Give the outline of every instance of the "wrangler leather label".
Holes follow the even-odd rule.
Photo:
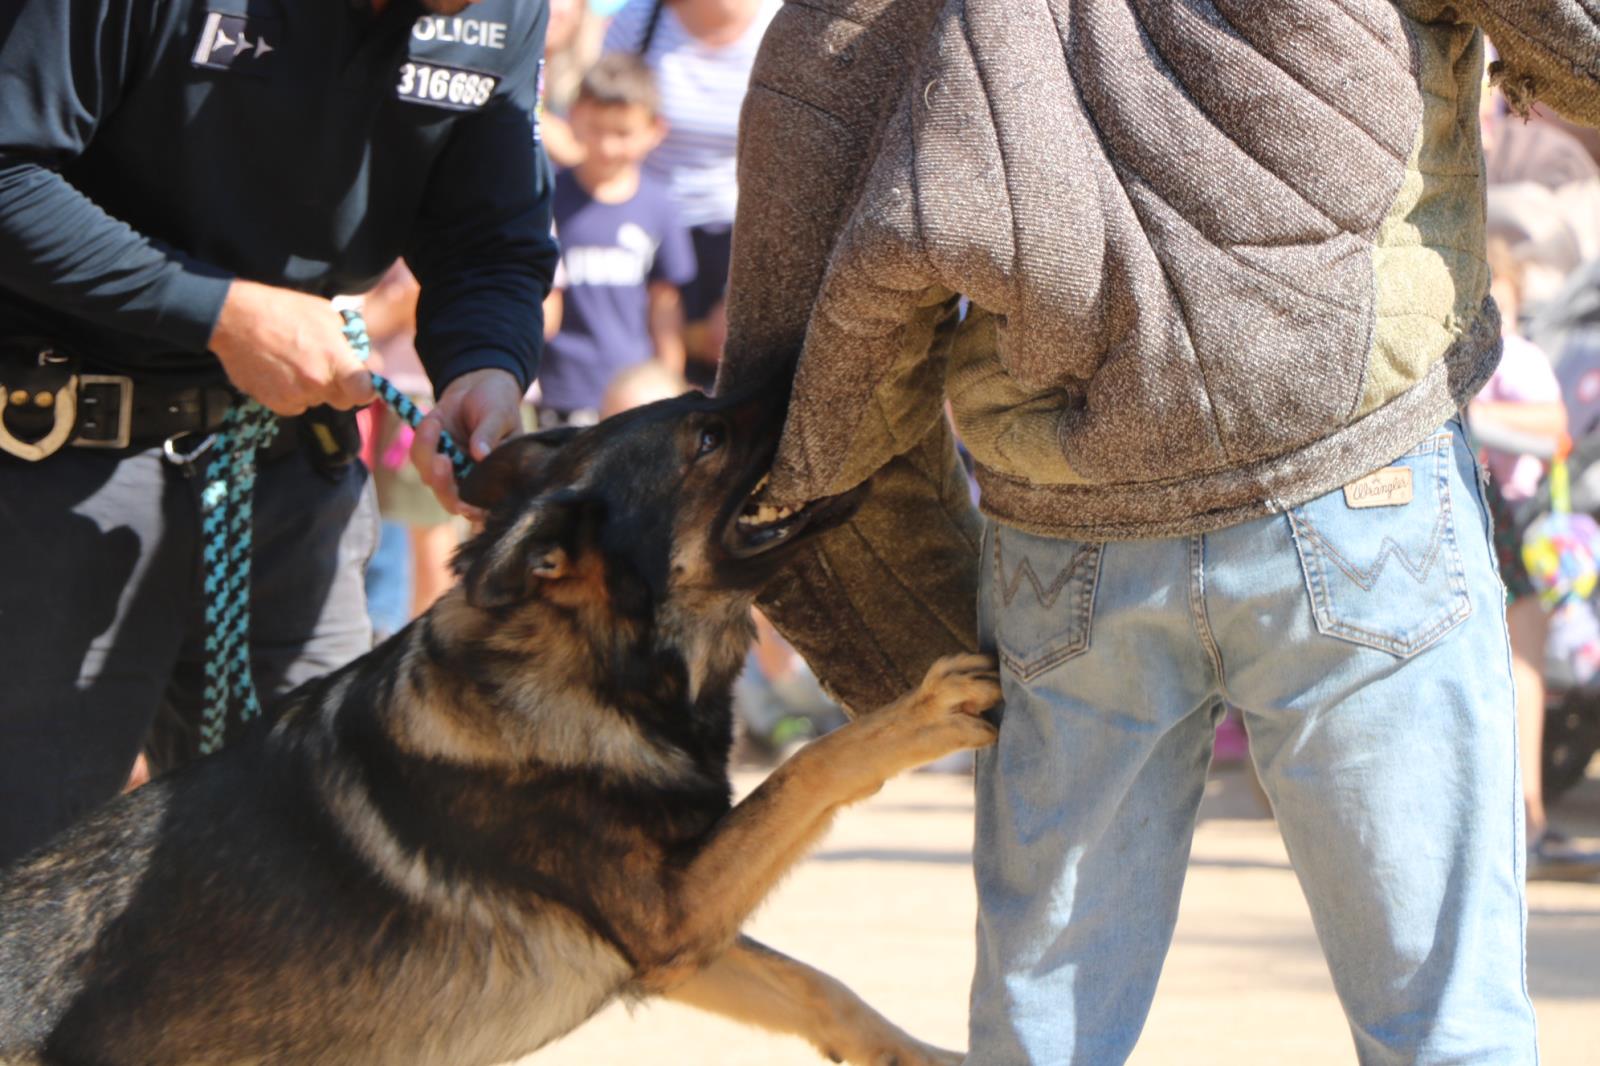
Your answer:
[[[1343,487],[1347,505],[1351,508],[1365,508],[1399,506],[1409,503],[1413,497],[1413,487],[1412,472],[1411,468],[1398,466],[1381,469]]]

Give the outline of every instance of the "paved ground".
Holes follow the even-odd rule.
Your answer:
[[[926,1040],[957,1048],[964,1043],[967,985],[972,963],[973,893],[970,870],[972,792],[965,778],[921,773],[892,783],[879,796],[844,815],[821,848],[779,891],[750,927],[755,935],[842,978],[891,1018]],[[1244,775],[1224,772],[1212,780],[1197,837],[1174,946],[1135,1063],[1147,1066],[1244,1066],[1287,1063],[1302,1066],[1353,1063],[1351,1044],[1321,960],[1306,909],[1271,820],[1262,815]],[[1539,1010],[1545,1066],[1580,1066],[1600,1062],[1600,885],[1533,884],[1530,893],[1530,984]],[[810,1066],[823,1061],[797,1040],[774,1037],[670,1004],[651,1004],[632,1013],[614,1007],[559,1044],[525,1061],[525,1066],[632,1066],[641,1062],[706,1066]],[[1600,838],[1600,779],[1593,778],[1555,812],[1560,825]]]

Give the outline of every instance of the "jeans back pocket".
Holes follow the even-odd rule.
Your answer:
[[[1432,645],[1471,614],[1472,607],[1456,533],[1451,494],[1454,436],[1448,429],[1435,434],[1384,469],[1288,511],[1317,628],[1323,634],[1379,649],[1403,659]]]
[[[1088,649],[1095,591],[1100,567],[1101,544],[1040,537],[994,523],[992,531],[992,571],[995,644],[1002,663],[1018,679],[1026,682]]]

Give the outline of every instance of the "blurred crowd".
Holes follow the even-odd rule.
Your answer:
[[[1600,742],[1600,620],[1595,597],[1600,540],[1600,379],[1600,138],[1541,109],[1517,115],[1500,92],[1486,87],[1480,114],[1488,180],[1485,255],[1491,274],[1491,291],[1502,316],[1503,354],[1498,368],[1469,409],[1469,422],[1478,441],[1501,574],[1506,586],[1531,878],[1588,880],[1600,876],[1600,854],[1576,847],[1552,822],[1546,807],[1579,780]]]

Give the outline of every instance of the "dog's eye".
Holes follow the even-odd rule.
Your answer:
[[[700,431],[696,458],[704,456],[718,449],[724,442],[724,432],[722,428],[717,426],[707,426]]]

